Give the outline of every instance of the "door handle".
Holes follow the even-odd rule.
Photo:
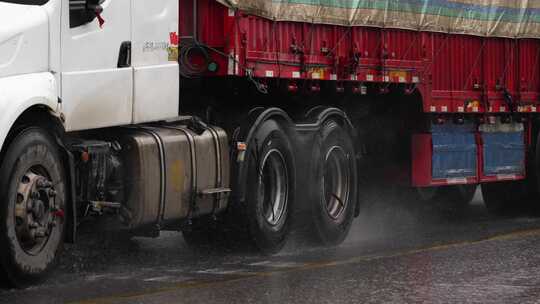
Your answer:
[[[131,67],[131,41],[125,41],[121,43],[118,60],[118,64],[117,67],[120,68],[124,68]]]

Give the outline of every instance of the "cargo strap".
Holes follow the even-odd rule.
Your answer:
[[[505,102],[511,113],[514,113],[514,103],[513,98],[511,94],[508,90],[507,88],[503,88],[502,91],[504,99]]]

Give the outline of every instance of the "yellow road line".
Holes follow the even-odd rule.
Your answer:
[[[72,302],[74,304],[104,304],[115,303],[119,301],[132,300],[148,296],[167,293],[179,290],[215,286],[222,284],[240,281],[252,278],[263,277],[267,277],[281,274],[325,268],[383,259],[400,257],[422,253],[463,247],[488,242],[503,240],[508,240],[540,235],[540,228],[523,230],[492,236],[481,239],[469,241],[463,241],[403,251],[390,254],[366,256],[360,256],[338,261],[324,261],[305,264],[301,266],[278,270],[265,272],[252,272],[243,275],[240,273],[232,275],[227,278],[216,280],[195,280],[182,282],[166,287],[114,296],[105,297]]]

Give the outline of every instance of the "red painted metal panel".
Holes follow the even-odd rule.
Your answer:
[[[524,107],[524,112],[536,112],[540,101],[540,40],[525,39],[519,41],[518,52],[519,57],[518,68],[517,85],[519,90],[520,100]]]
[[[478,112],[482,111],[482,87],[483,53],[484,47],[483,38],[463,35],[459,35],[437,34],[435,33],[430,35],[432,40],[429,41],[428,66],[427,70],[433,82],[433,103],[432,112]]]
[[[431,39],[426,42],[428,53],[430,63],[426,72],[432,74],[431,78],[433,82],[433,90],[444,92],[445,91],[449,92],[452,91],[452,62],[448,59],[451,53],[450,46],[450,35],[434,33],[430,35],[426,40]]]
[[[383,82],[407,83],[414,82],[412,77],[417,77],[422,67],[422,36],[420,32],[392,29],[387,29],[382,32],[382,46],[381,55],[382,59],[381,66]]]
[[[383,31],[383,46],[384,50],[387,54],[386,59],[401,61],[416,61],[421,59],[421,46],[420,48],[421,37],[419,32],[393,29],[390,29]]]
[[[353,74],[356,79],[364,81],[379,81],[381,74],[379,68],[381,64],[382,36],[382,31],[377,28],[355,27],[351,29],[351,50],[348,62],[348,67],[349,71],[341,76],[346,79],[350,79],[348,74]]]
[[[411,147],[412,149],[411,153],[412,157],[412,168],[411,172],[412,176],[412,185],[419,187],[431,186],[432,177],[432,168],[431,164],[432,154],[432,143],[431,134],[413,134]]]
[[[425,102],[424,110],[430,112],[510,112],[503,94],[505,89],[519,105],[516,110],[526,112],[536,112],[540,105],[540,41],[530,39],[518,40],[420,32],[404,30],[361,27],[346,27],[330,25],[275,21],[231,11],[214,0],[180,0],[180,36],[187,36],[193,31],[193,2],[197,3],[198,41],[220,51],[212,52],[212,58],[224,67],[215,75],[245,75],[245,70],[252,70],[255,77],[316,79],[334,81],[346,81],[417,84],[424,95]]]
[[[202,44],[218,51],[211,51],[209,53],[211,60],[216,63],[219,68],[217,72],[208,72],[211,76],[220,75],[227,75],[228,58],[222,55],[229,52],[230,45],[227,44],[234,40],[234,33],[231,29],[231,19],[228,15],[228,9],[224,6],[218,4],[213,0],[179,0],[179,34],[182,40],[189,40],[190,42],[194,39]]]
[[[337,80],[337,76],[340,60],[347,60],[350,54],[351,47],[349,38],[350,36],[350,30],[344,27],[338,26],[324,26],[312,24],[304,24],[305,61],[306,67],[306,78],[316,79]]]
[[[226,39],[229,34],[224,27],[225,18],[228,12],[227,8],[221,5],[217,4],[215,0],[179,0],[179,35],[184,37],[188,36],[192,37],[196,36],[199,41],[210,46],[223,46]],[[195,28],[197,29],[197,33],[195,33]]]
[[[293,78],[293,74],[296,75],[301,71],[301,55],[304,51],[303,40],[304,42],[302,24],[290,22],[277,22],[262,18],[253,16],[243,16],[238,23],[238,30],[242,36],[245,60],[247,68],[253,69],[256,77],[265,77]]]
[[[441,60],[449,60],[451,63],[450,76],[450,86],[455,98],[465,101],[469,98],[473,98],[477,96],[476,92],[482,87],[482,68],[484,44],[483,38],[468,36],[449,36],[450,53],[448,58],[441,58]]]
[[[484,97],[488,106],[488,111],[493,112],[508,112],[512,111],[507,104],[504,97],[505,91],[513,97],[516,96],[515,78],[517,66],[516,65],[516,52],[517,48],[514,40],[498,38],[484,40],[485,49],[483,54],[484,60]]]
[[[194,4],[193,0],[179,0],[179,36],[194,36],[194,18],[193,9],[194,11],[193,4]]]
[[[197,0],[198,18],[199,23],[198,30],[198,38],[206,44],[215,47],[223,47],[226,40],[230,34],[229,32],[225,31],[224,25],[225,19],[228,13],[228,9],[221,5],[217,4],[215,0]]]

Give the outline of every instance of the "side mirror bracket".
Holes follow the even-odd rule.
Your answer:
[[[105,1],[103,0],[87,0],[86,5],[86,9],[98,19],[98,21],[100,28],[102,28],[105,22],[105,21],[101,15],[103,11],[103,8],[101,4]]]
[[[105,0],[87,0],[83,1],[69,0],[70,8],[70,27],[73,28],[87,24],[98,18],[99,26],[102,27],[105,22],[101,15],[104,9],[102,4]]]

